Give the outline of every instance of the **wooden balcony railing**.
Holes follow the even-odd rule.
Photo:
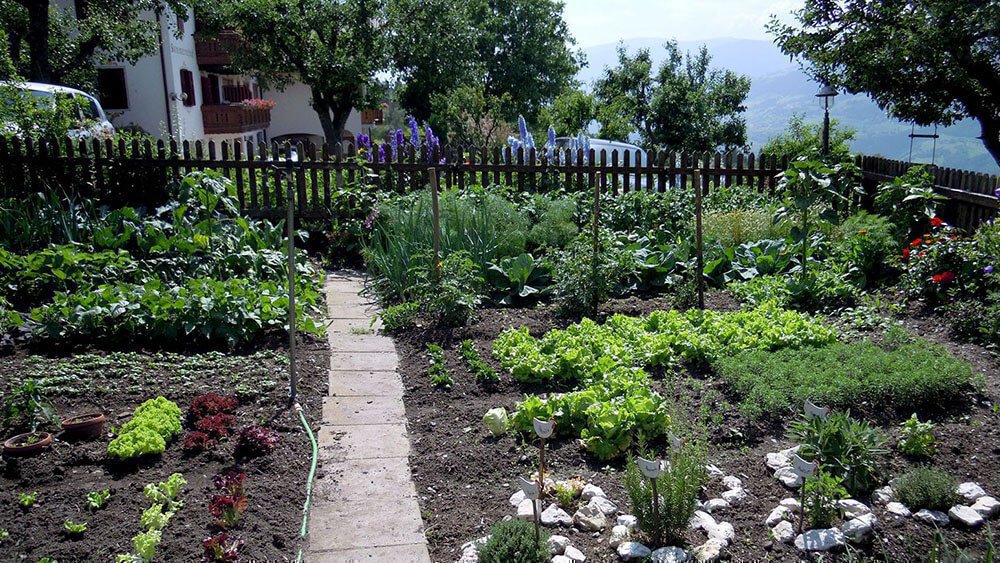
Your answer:
[[[246,46],[245,40],[239,32],[229,31],[224,31],[211,38],[202,38],[196,39],[196,58],[199,66],[228,66],[232,64],[232,53]]]
[[[216,134],[238,134],[263,129],[269,126],[271,117],[269,109],[256,109],[238,105],[203,105],[202,110],[204,130],[205,135]]]

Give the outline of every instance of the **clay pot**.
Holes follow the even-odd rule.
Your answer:
[[[14,436],[5,441],[3,445],[3,452],[4,456],[17,457],[29,456],[39,453],[50,445],[53,439],[51,434],[44,432],[30,432]],[[29,443],[29,439],[32,435],[38,438],[33,442]]]
[[[61,421],[61,426],[64,432],[64,438],[71,440],[91,440],[101,437],[106,420],[106,416],[99,412],[93,412],[68,418]]]

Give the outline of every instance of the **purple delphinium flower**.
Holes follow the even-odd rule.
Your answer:
[[[374,222],[379,216],[379,211],[377,206],[372,208],[372,209],[366,218],[364,222],[364,227],[367,229],[371,229]]]
[[[526,141],[528,137],[528,131],[525,118],[521,115],[519,115],[518,119],[519,137],[522,142]]]
[[[378,162],[383,164],[386,160],[386,154],[385,145],[386,144],[382,143],[378,145]]]
[[[419,129],[417,121],[411,117],[409,120],[410,135],[411,133],[410,141],[414,148],[415,152],[419,152],[421,146],[421,142],[419,134]]]
[[[556,144],[556,133],[554,127],[550,125],[547,132],[546,155],[548,160],[550,161],[554,160],[554,152]]]
[[[525,149],[528,150],[535,148],[535,145],[533,135],[529,132],[526,136],[524,140]]]
[[[405,137],[403,132],[401,129],[397,129],[394,135],[391,136],[391,159],[396,160],[401,158],[400,151],[405,142]]]
[[[994,192],[994,195],[999,198],[1000,198],[1000,189],[996,189]]]
[[[992,274],[994,271],[994,267],[991,265],[987,266],[983,270],[985,274]]]
[[[427,154],[428,162],[433,162],[433,155],[435,151],[439,146],[438,139],[434,134],[430,125],[429,124],[425,126],[425,141],[427,148]]]

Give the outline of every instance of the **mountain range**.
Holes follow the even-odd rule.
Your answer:
[[[681,51],[695,51],[704,43],[712,56],[712,67],[731,70],[751,78],[751,88],[746,104],[748,136],[754,150],[759,150],[768,139],[782,132],[794,114],[804,115],[807,121],[818,122],[822,120],[823,112],[820,100],[814,96],[819,86],[769,40],[719,38],[710,40],[678,42]],[[915,127],[891,118],[866,96],[841,93],[834,100],[830,115],[842,124],[857,129],[856,138],[851,145],[853,151],[902,160],[910,160],[911,131],[920,134],[934,134],[934,127]],[[939,127],[936,147],[931,139],[913,139],[912,160],[944,166],[1000,174],[1000,168],[977,137],[981,134],[978,123],[973,120],[965,120],[950,127]],[[588,89],[606,68],[617,65],[617,44],[604,44],[583,49],[589,63],[578,73],[578,78]],[[663,60],[665,38],[633,38],[622,42],[630,54],[642,48],[649,49],[655,67]]]

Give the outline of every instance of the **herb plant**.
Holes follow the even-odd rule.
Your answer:
[[[936,454],[936,441],[933,431],[934,425],[929,422],[920,422],[915,413],[901,425],[900,436],[897,446],[900,452],[908,456],[929,458]]]
[[[95,491],[87,493],[85,502],[85,506],[88,510],[93,511],[99,510],[105,506],[111,495],[110,489],[102,489],[104,490]]]
[[[453,385],[453,380],[449,371],[446,366],[444,353],[442,348],[435,344],[426,344],[427,352],[429,360],[428,374],[433,385],[438,387],[449,388]]]
[[[32,507],[36,502],[38,498],[39,493],[36,491],[29,493],[20,493],[18,496],[18,502],[21,507],[26,509]]]
[[[822,470],[804,482],[805,513],[812,528],[830,528],[837,514],[837,501],[848,496],[848,492],[842,485],[843,479]]]
[[[549,532],[542,528],[537,544],[535,538],[535,528],[531,523],[524,520],[515,519],[496,522],[490,529],[489,538],[479,551],[479,563],[546,563],[552,558],[548,544]]]
[[[50,423],[58,423],[54,408],[44,395],[45,387],[36,379],[27,379],[12,392],[4,402],[4,425],[9,428],[28,429],[34,433],[41,424]]]
[[[459,347],[460,352],[470,372],[474,374],[478,382],[488,382],[493,383],[498,381],[499,377],[495,370],[484,361],[482,359],[472,340],[462,340]]]
[[[632,512],[638,519],[639,528],[658,545],[664,540],[671,541],[678,540],[686,529],[697,507],[697,499],[701,488],[707,479],[703,452],[695,446],[685,445],[678,451],[671,454],[663,472],[657,480],[658,512],[654,511],[652,487],[648,481],[640,472],[636,460],[630,459],[626,467],[623,483],[629,498]]]
[[[815,417],[808,419],[802,418],[792,423],[788,433],[789,438],[800,443],[799,455],[805,460],[818,462],[825,472],[842,480],[845,487],[854,495],[869,491],[879,482],[881,457],[888,452],[885,447],[886,438],[879,429],[851,417],[849,413],[834,412],[825,418]]]
[[[959,498],[956,493],[957,483],[956,479],[942,470],[921,466],[917,466],[897,478],[893,490],[900,501],[912,510],[927,509],[945,511],[958,502]]]
[[[383,325],[384,330],[389,333],[395,333],[412,327],[415,325],[420,309],[420,303],[411,301],[385,307],[378,315]]]
[[[67,533],[71,535],[80,535],[84,533],[87,529],[87,523],[77,523],[69,520],[65,521],[63,526]]]

